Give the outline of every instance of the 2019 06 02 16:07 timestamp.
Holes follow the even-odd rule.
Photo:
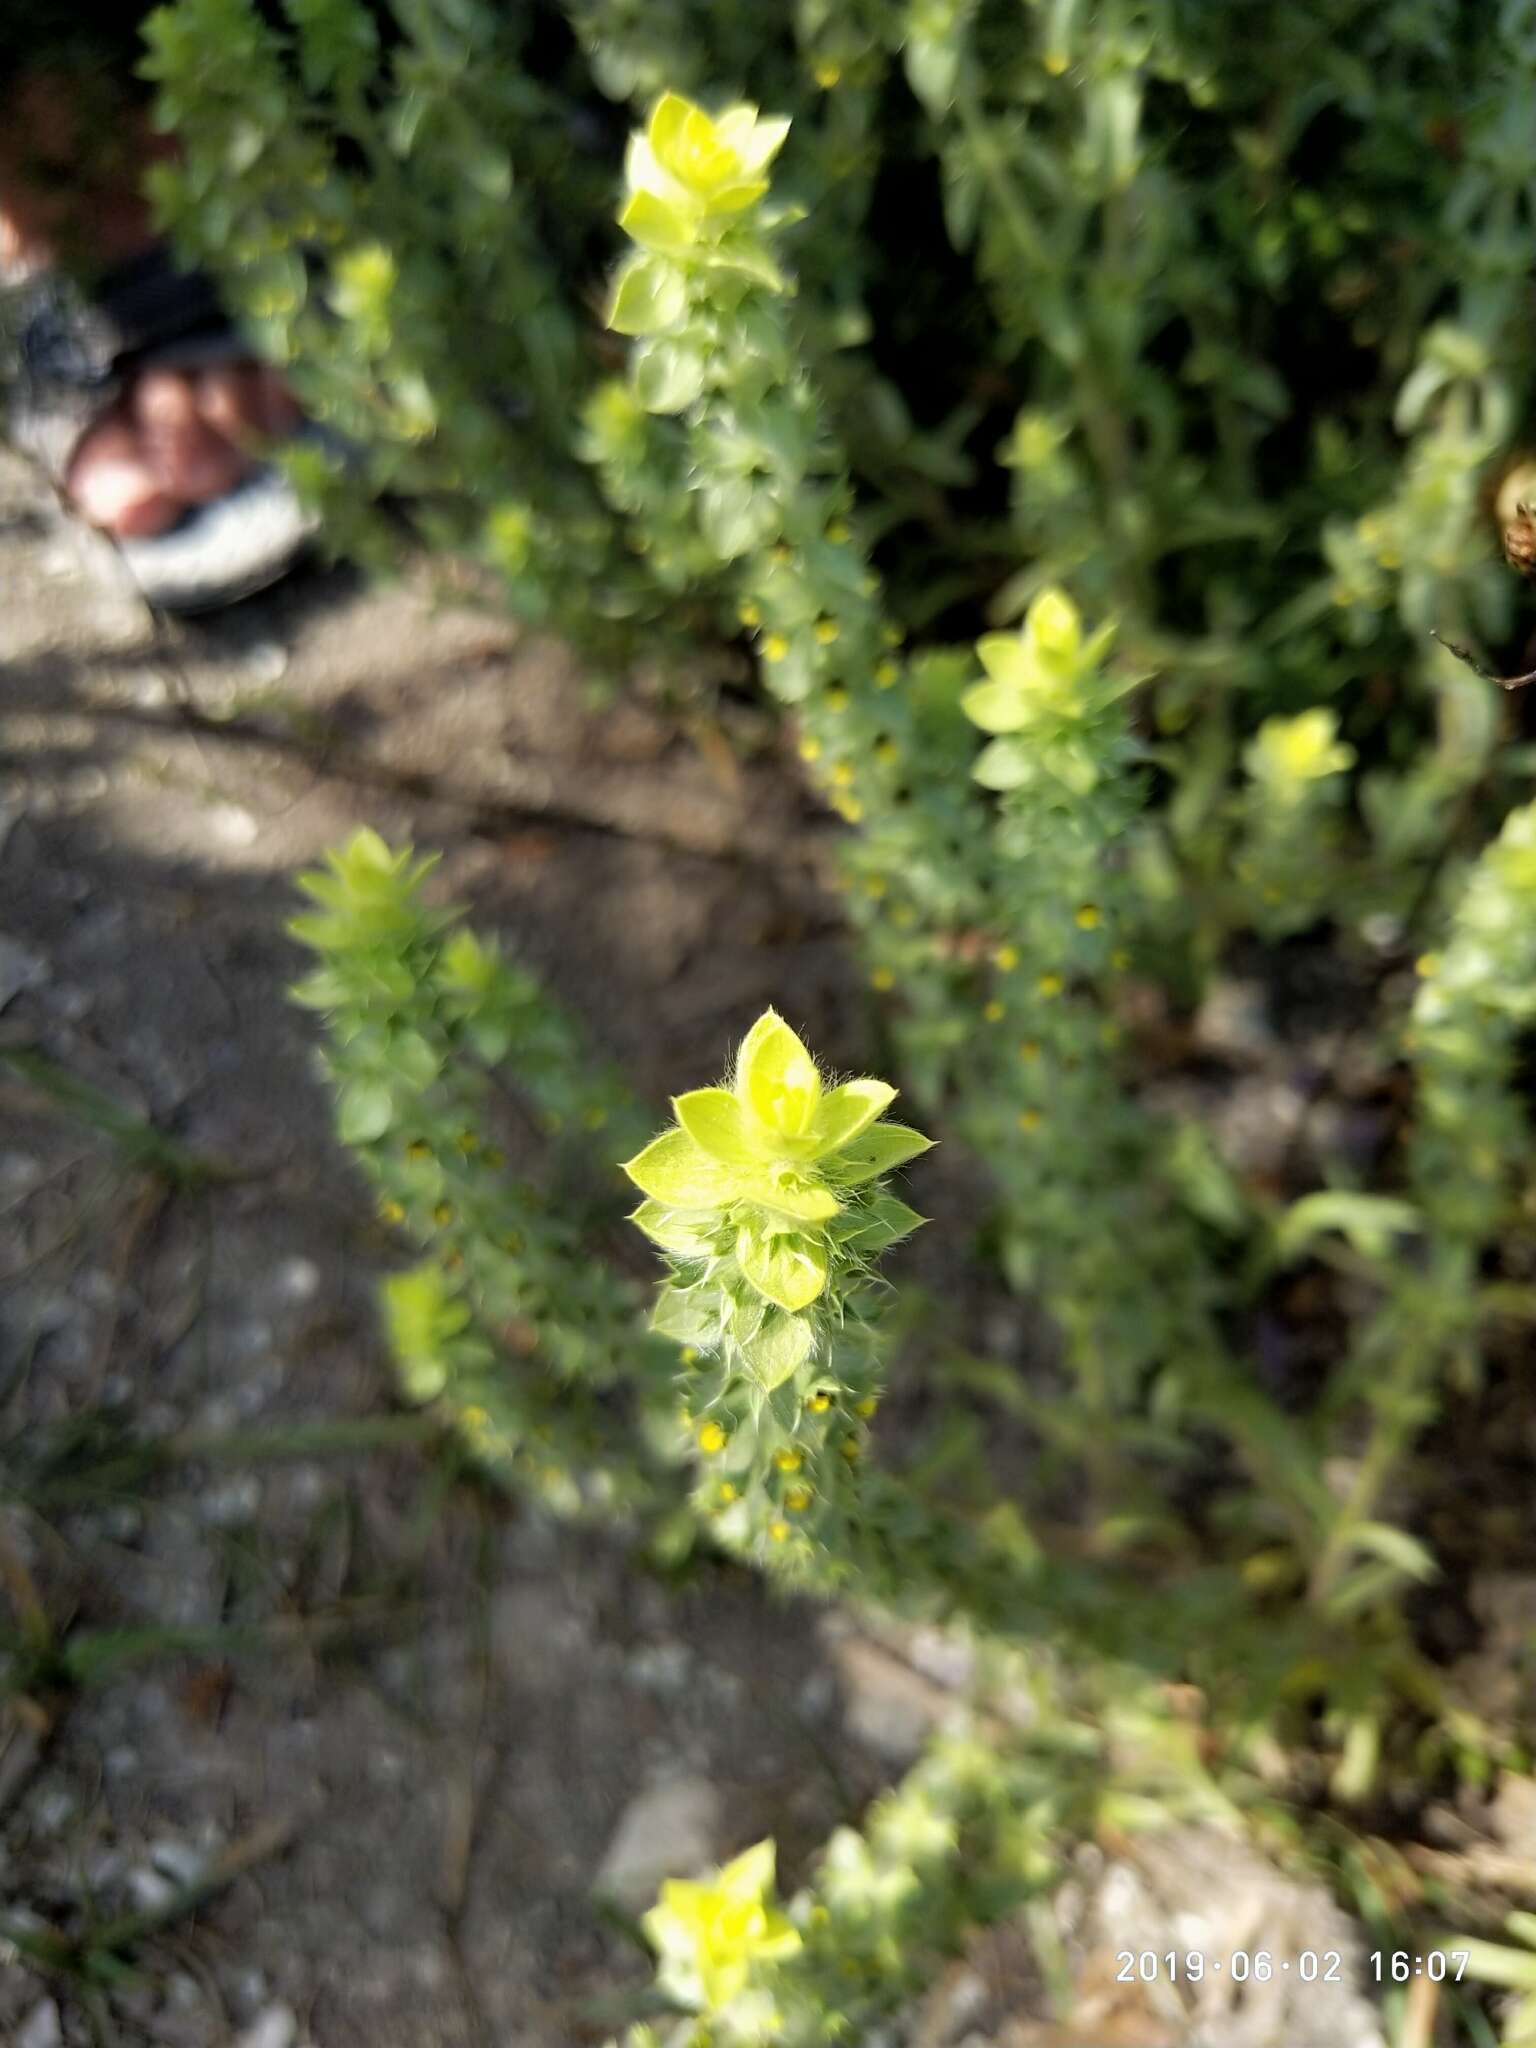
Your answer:
[[[1290,1975],[1302,1983],[1347,1981],[1344,1956],[1338,1951],[1302,1951],[1281,1958],[1268,1951],[1235,1951],[1222,1956],[1210,1956],[1198,1951],[1124,1951],[1117,1952],[1117,1982],[1183,1981],[1193,1983],[1220,1976],[1237,1983],[1267,1983]],[[1378,1984],[1406,1983],[1418,1978],[1460,1983],[1470,1959],[1470,1950],[1432,1950],[1422,1955],[1399,1951],[1372,1951],[1368,1959],[1370,1978]]]

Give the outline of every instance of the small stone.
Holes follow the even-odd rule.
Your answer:
[[[254,844],[260,834],[260,822],[250,811],[241,806],[229,803],[221,803],[212,807],[209,816],[210,826],[216,837],[228,847],[245,848]]]
[[[42,1177],[43,1169],[41,1161],[22,1152],[11,1151],[0,1154],[0,1199],[9,1200],[24,1196]]]
[[[890,1762],[905,1765],[918,1756],[934,1728],[956,1704],[953,1698],[891,1651],[865,1637],[828,1626],[822,1630],[835,1663],[844,1695],[846,1725],[855,1738]]]
[[[807,1676],[800,1686],[796,1701],[797,1712],[803,1720],[813,1723],[825,1720],[835,1707],[837,1698],[836,1680],[829,1669],[816,1669]]]
[[[319,1290],[321,1279],[320,1268],[314,1260],[303,1256],[293,1256],[279,1263],[272,1277],[272,1292],[279,1301],[285,1304],[303,1304],[313,1299]]]
[[[253,1965],[246,1965],[234,1969],[228,1984],[228,1999],[238,2018],[254,2022],[262,2016],[262,2009],[268,1996],[269,1984],[265,1971]]]
[[[129,1872],[127,1882],[129,1892],[135,1905],[142,1911],[155,1912],[170,1905],[182,1888],[169,1877],[150,1867],[140,1866]]]
[[[145,669],[131,677],[130,690],[132,701],[142,708],[157,708],[165,705],[170,697],[169,685],[164,675]]]
[[[16,2036],[16,2048],[62,2048],[64,2038],[58,2005],[50,1997],[34,2007],[23,2022]]]
[[[89,1014],[94,1005],[94,997],[90,991],[80,985],[71,985],[57,989],[53,995],[52,1009],[68,1023],[79,1023]]]
[[[255,1518],[261,1499],[260,1481],[252,1473],[233,1476],[208,1490],[201,1500],[202,1519],[211,1526],[228,1529],[248,1526]]]
[[[251,1318],[242,1321],[231,1330],[228,1342],[228,1349],[232,1355],[245,1358],[255,1357],[267,1351],[273,1340],[273,1326],[261,1318]]]
[[[1216,980],[1193,1018],[1193,1036],[1204,1050],[1242,1061],[1262,1060],[1272,1055],[1277,1043],[1267,1017],[1263,989],[1258,983],[1225,978]]]
[[[65,1785],[46,1785],[36,1792],[31,1803],[31,1816],[33,1825],[40,1834],[55,1834],[65,1827],[78,1811],[79,1800],[73,1789]]]
[[[593,1882],[593,1894],[635,1914],[649,1907],[664,1879],[691,1876],[715,1861],[721,1836],[721,1801],[714,1785],[700,1776],[674,1776],[640,1793],[623,1811]]]
[[[677,1696],[687,1686],[693,1660],[692,1653],[686,1644],[679,1642],[665,1642],[646,1646],[629,1659],[628,1668],[631,1681],[642,1689],[664,1696]]]
[[[17,994],[40,985],[48,979],[49,969],[43,957],[15,940],[0,933],[0,1009],[4,1008]]]
[[[234,2048],[293,2048],[297,2039],[298,2023],[293,2010],[285,2004],[274,2004],[264,2009],[237,2038]]]
[[[242,682],[250,686],[265,687],[277,682],[286,673],[289,663],[289,650],[276,640],[262,640],[251,645],[241,657],[239,665]]]
[[[532,1692],[554,1692],[566,1683],[573,1661],[584,1653],[588,1639],[584,1625],[557,1584],[552,1581],[531,1581],[502,1588],[492,1597],[491,1636],[493,1655],[504,1675],[512,1684]]]
[[[110,785],[107,773],[94,766],[88,766],[72,771],[64,781],[62,793],[66,802],[70,804],[89,804],[106,795]]]
[[[197,1882],[206,1868],[206,1858],[202,1852],[188,1843],[174,1839],[166,1839],[155,1843],[150,1852],[150,1861],[154,1869],[168,1878],[180,1889],[185,1889]]]

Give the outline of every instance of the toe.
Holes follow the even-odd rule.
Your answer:
[[[100,423],[84,437],[71,462],[66,484],[75,505],[88,522],[121,539],[150,537],[173,526],[185,508],[182,501],[165,491],[145,455],[138,432],[129,420],[116,416]]]
[[[132,395],[133,414],[141,433],[144,451],[162,489],[191,503],[204,503],[233,490],[248,466],[247,457],[207,422],[200,411],[198,392],[192,378],[178,371],[150,370],[140,375]]]
[[[249,447],[284,438],[294,431],[301,416],[278,373],[256,364],[211,368],[200,373],[197,396],[201,416],[208,425],[237,447]]]

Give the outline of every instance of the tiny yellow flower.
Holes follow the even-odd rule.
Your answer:
[[[1041,60],[1044,67],[1052,77],[1063,75],[1068,68],[1069,60],[1066,54],[1058,50],[1051,50],[1044,53]]]
[[[460,1419],[464,1426],[473,1431],[480,1431],[488,1426],[490,1418],[485,1408],[470,1404],[462,1410]]]
[[[793,555],[791,549],[785,544],[781,543],[774,546],[771,552],[772,560],[780,566],[787,566],[793,561]]]
[[[738,610],[738,616],[741,623],[745,626],[750,628],[758,626],[761,622],[761,614],[759,606],[753,601],[748,600],[742,603]]]
[[[855,773],[851,764],[844,761],[833,765],[829,772],[829,779],[834,787],[845,789],[851,787],[855,779]]]
[[[436,1205],[432,1213],[433,1222],[440,1227],[447,1227],[454,1221],[454,1210],[448,1202],[444,1201]]]
[[[874,671],[874,680],[877,687],[883,690],[893,687],[899,679],[899,669],[896,663],[887,658],[877,664]]]
[[[848,824],[858,824],[864,818],[864,808],[861,802],[849,796],[839,796],[834,803],[834,807]]]
[[[880,765],[888,768],[896,766],[900,759],[900,752],[894,740],[887,738],[878,741],[874,750],[876,760]]]
[[[1075,922],[1082,930],[1093,930],[1101,923],[1101,913],[1096,905],[1089,903],[1080,906],[1075,915]]]
[[[1018,966],[1020,958],[1019,950],[1012,944],[1006,943],[996,948],[992,956],[995,965],[1004,972],[1010,971]]]
[[[803,1485],[787,1490],[784,1500],[784,1506],[787,1512],[802,1513],[811,1506],[813,1495],[811,1490]]]
[[[799,1452],[787,1448],[777,1453],[774,1460],[777,1469],[786,1473],[792,1473],[801,1469],[803,1461]]]
[[[790,1525],[782,1519],[777,1519],[769,1525],[768,1534],[774,1542],[781,1543],[787,1540],[791,1532]]]
[[[683,1346],[679,1355],[682,1363],[688,1366],[695,1364],[700,1356],[697,1348],[691,1345]]]
[[[418,1139],[411,1142],[407,1148],[407,1157],[411,1160],[418,1163],[431,1158],[431,1146],[424,1140]]]
[[[850,539],[850,528],[847,522],[839,517],[829,522],[826,531],[826,539],[830,544],[841,545]]]
[[[836,620],[824,618],[817,622],[814,631],[818,643],[824,645],[834,644],[840,636],[840,628]]]
[[[861,1400],[856,1404],[855,1411],[860,1417],[867,1419],[873,1417],[878,1407],[878,1401],[876,1397],[870,1396]]]
[[[819,1414],[827,1412],[831,1405],[830,1397],[825,1394],[819,1393],[810,1397],[807,1403],[809,1410],[813,1413]]]
[[[888,991],[894,987],[895,979],[894,971],[888,967],[881,966],[874,969],[869,978],[871,987],[882,992]]]
[[[1000,1021],[1005,1014],[1005,1007],[1002,1002],[994,998],[986,1003],[982,1013],[985,1021],[992,1022]]]
[[[801,759],[808,763],[813,763],[819,759],[823,752],[822,742],[813,735],[806,735],[798,742],[798,752]]]
[[[1415,972],[1422,979],[1432,978],[1439,969],[1442,963],[1440,954],[1427,952],[1418,958],[1415,964]]]
[[[860,1455],[861,1447],[857,1439],[850,1437],[843,1440],[839,1447],[840,1455],[850,1462],[855,1461]]]
[[[397,1226],[405,1222],[406,1212],[402,1204],[397,1201],[391,1200],[381,1203],[379,1212],[382,1219],[386,1224]]]
[[[826,692],[824,701],[827,711],[834,714],[840,714],[848,709],[849,699],[847,692],[841,688],[835,687]],[[822,637],[819,627],[817,637]]]
[[[883,628],[882,637],[887,645],[894,648],[900,645],[905,637],[903,629],[894,625],[888,625]]]
[[[1020,1112],[1018,1119],[1018,1127],[1025,1132],[1032,1132],[1040,1126],[1042,1119],[1041,1113],[1038,1109],[1031,1107]]]
[[[782,661],[788,654],[788,642],[784,635],[777,633],[770,633],[764,640],[762,649],[765,659],[771,662]]]
[[[1046,973],[1040,977],[1037,983],[1037,991],[1042,998],[1053,999],[1062,993],[1064,985],[1061,975],[1053,973]]]
[[[706,1455],[716,1454],[724,1448],[727,1438],[725,1430],[717,1422],[709,1421],[701,1425],[698,1432],[699,1447]]]
[[[842,75],[841,68],[835,63],[829,60],[821,60],[814,66],[813,74],[816,84],[823,90],[830,90],[838,84]]]
[[[1038,1061],[1041,1056],[1042,1049],[1039,1041],[1028,1039],[1020,1042],[1019,1050],[1020,1058],[1029,1063]]]
[[[738,1490],[731,1482],[722,1482],[717,1489],[717,1498],[720,1504],[728,1505],[734,1502],[738,1497]]]
[[[772,1903],[775,1859],[774,1842],[766,1839],[702,1880],[669,1879],[662,1884],[658,1904],[643,1916],[641,1926],[659,1957],[658,1985],[677,2004],[693,2012],[717,2012],[747,1988],[754,1966],[793,1954],[801,1947],[801,1935]]]

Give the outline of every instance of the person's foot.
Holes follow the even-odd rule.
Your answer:
[[[118,539],[146,538],[173,528],[189,508],[216,500],[234,489],[251,466],[254,448],[294,432],[301,416],[277,374],[254,363],[196,370],[151,369],[141,372],[112,410],[86,432],[72,458],[65,484],[85,520]]]
[[[215,501],[234,489],[252,465],[252,451],[294,432],[301,414],[275,374],[253,362],[198,370],[145,369],[82,438],[70,460],[64,486],[85,520],[121,541],[168,532],[190,508]],[[92,84],[43,70],[9,87],[0,117],[0,272],[18,278],[44,271],[74,249],[99,263],[115,264],[140,253],[154,240],[148,211],[138,193],[138,171],[174,146],[155,134],[141,108],[93,123],[84,118]]]

